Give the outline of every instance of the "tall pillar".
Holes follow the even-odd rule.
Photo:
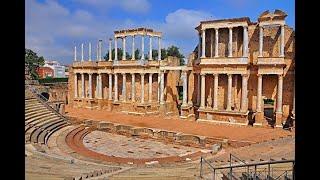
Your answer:
[[[135,60],[135,35],[133,35],[132,38],[132,60]]]
[[[126,73],[122,73],[123,81],[122,88],[122,92],[123,102],[126,102]]]
[[[118,60],[117,47],[117,37],[114,38],[115,44],[114,42],[115,50],[115,59],[113,60],[117,61]]]
[[[99,85],[99,77],[97,73],[96,78],[96,85],[95,94],[95,98],[98,99],[100,95],[99,92],[99,88],[100,90]]]
[[[241,93],[242,91],[241,102],[241,110],[242,112],[246,112],[248,109],[247,105],[248,100],[247,96],[248,92],[247,88],[248,80],[248,75],[246,74],[242,74],[242,88]]]
[[[210,56],[212,59],[213,55],[213,45],[214,33],[212,33],[214,32],[210,33]]]
[[[109,89],[108,100],[112,100],[112,74],[110,73],[108,74],[109,82],[108,80],[109,85]]]
[[[206,38],[205,37],[206,33],[205,35],[205,30],[202,30],[202,48],[201,46],[202,53],[201,58],[205,58],[205,40]]]
[[[89,88],[88,86],[89,94],[89,98],[92,99],[92,73],[89,73]]]
[[[160,62],[161,58],[161,37],[158,37],[158,59]]]
[[[160,73],[156,74],[158,75],[158,82],[157,80],[158,86],[158,91],[157,96],[158,94],[157,101],[160,102],[160,95],[161,91],[160,88],[160,84],[161,78]]]
[[[198,59],[200,59],[201,55],[201,45],[202,47],[201,40],[201,36],[199,32],[198,37],[199,37],[198,48]]]
[[[132,96],[132,102],[135,102],[135,73],[131,73],[132,81],[132,87],[131,85],[132,89],[130,90],[132,90],[131,95],[132,93],[131,98]]]
[[[214,91],[213,95],[214,93],[213,108],[214,110],[218,110],[218,82],[219,74],[214,74]]]
[[[200,105],[201,97],[200,98],[201,92],[201,82],[200,77],[201,79],[200,74],[199,72],[197,75],[197,105]]]
[[[148,88],[149,92],[149,95],[148,93],[149,97],[148,99],[150,104],[152,101],[152,75],[154,74],[150,73],[149,74],[149,90]]]
[[[143,105],[144,101],[144,73],[140,73],[141,79],[141,102]]]
[[[102,77],[101,73],[98,74],[99,80],[99,92],[98,90],[99,94],[99,98],[102,99],[103,99],[103,92],[102,81]]]
[[[115,93],[114,94],[115,98],[114,96],[114,101],[117,102],[118,100],[118,74],[116,73],[114,73],[114,89]]]
[[[248,27],[244,26],[243,27],[243,57],[248,57]]]
[[[182,106],[187,106],[187,71],[183,71],[182,73],[183,81],[183,99]]]
[[[91,56],[91,43],[89,43],[89,61],[92,61]]]
[[[161,71],[160,86],[160,104],[164,104],[164,79],[165,81],[164,77],[164,73],[166,72],[162,71]]]
[[[74,61],[77,61],[77,49],[75,45],[74,50]]]
[[[81,47],[81,59],[82,63],[84,60],[84,55],[83,48],[84,46],[82,42]]]
[[[284,57],[284,49],[285,43],[284,42],[285,38],[284,35],[285,37],[284,25],[281,25],[281,40],[280,53],[280,57]]]
[[[97,43],[96,50],[96,61],[99,61],[99,43]]]
[[[74,73],[74,98],[78,98],[78,86],[77,73]]]
[[[109,61],[112,61],[112,40],[113,39],[109,38]]]
[[[283,87],[283,75],[281,74],[282,75],[278,75],[278,79],[277,94],[277,106],[276,111],[277,113],[281,113],[282,115],[282,103]]]
[[[227,97],[227,106],[226,110],[229,111],[231,111],[231,105],[232,101],[231,103],[232,95],[232,74],[228,74],[228,82]]]
[[[262,84],[263,86],[262,82],[263,84],[262,79],[262,74],[258,74],[258,80],[257,95],[257,109],[256,107],[257,112],[262,112],[261,102],[262,100]]]
[[[123,44],[123,49],[122,60],[126,60],[126,37],[123,37],[122,40],[123,41],[122,46]]]
[[[229,35],[228,50],[228,57],[232,57],[232,27],[229,27]]]
[[[84,73],[81,73],[81,88],[82,92],[81,97],[84,98],[85,98],[85,88],[84,90],[85,86]]]
[[[102,61],[102,40],[99,40],[99,61]]]
[[[141,40],[141,51],[142,55],[141,56],[141,60],[144,60],[145,59],[144,54],[144,35],[142,35]]]
[[[152,60],[152,36],[149,36],[149,60]]]
[[[219,29],[217,28],[215,28],[215,57],[219,57],[219,53],[218,55],[219,49]]]
[[[263,57],[263,28],[261,25],[259,28],[259,53],[258,57]]]
[[[205,108],[205,75],[206,75],[205,73],[201,73],[201,97],[200,108]]]

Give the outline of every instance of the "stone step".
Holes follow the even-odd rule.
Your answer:
[[[26,125],[25,126],[25,133],[28,129],[29,128],[30,128],[34,126],[40,126],[41,123],[44,123],[48,121],[53,121],[61,119],[60,117],[56,116],[52,117],[46,117],[42,119],[34,121],[33,122]]]
[[[28,113],[38,111],[45,110],[48,108],[46,107],[42,105],[43,106],[38,106],[26,109],[25,107],[25,113]]]
[[[25,114],[25,120],[28,120],[35,117],[43,115],[46,115],[50,113],[54,114],[54,113],[48,110],[45,111],[37,112],[30,114]]]
[[[47,141],[45,140],[49,137],[46,136],[50,135],[59,129],[63,127],[65,127],[63,126],[67,124],[67,122],[66,121],[62,121],[62,122],[55,124],[47,128],[43,131],[40,134],[38,138],[38,142],[40,142],[42,144],[46,144]]]
[[[38,138],[41,133],[41,132],[46,131],[47,128],[51,126],[64,121],[65,120],[60,119],[62,120],[50,121],[41,126],[31,133],[30,140],[30,141],[34,143],[38,143]]]
[[[30,124],[36,121],[48,119],[58,117],[60,117],[53,113],[47,113],[49,114],[44,114],[40,116],[37,116],[31,119],[29,119],[25,121],[25,125]]]

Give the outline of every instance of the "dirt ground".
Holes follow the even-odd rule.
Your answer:
[[[230,140],[244,141],[261,142],[267,140],[274,139],[290,135],[294,136],[294,132],[287,131],[280,128],[258,127],[253,127],[249,126],[245,127],[241,127],[224,125],[217,125],[205,123],[200,123],[193,121],[188,121],[179,119],[179,117],[172,117],[150,116],[138,116],[122,114],[123,113],[108,112],[104,110],[77,109],[66,106],[66,115],[72,117],[76,117],[80,119],[88,119],[95,120],[104,121],[135,126],[162,129],[166,130],[186,133],[191,134],[213,137],[227,138]]]

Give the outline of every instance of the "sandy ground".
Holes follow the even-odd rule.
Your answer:
[[[72,108],[66,105],[66,116],[76,117],[80,119],[90,119],[95,120],[104,121],[135,126],[162,129],[173,131],[199,135],[212,137],[216,137],[227,138],[231,140],[235,140],[260,142],[266,140],[274,139],[290,135],[294,135],[294,132],[287,131],[280,128],[256,127],[246,126],[248,127],[241,127],[222,125],[218,125],[203,123],[199,123],[194,121],[190,121],[182,120],[177,117],[146,116],[138,116],[122,114],[123,113],[108,112],[105,110],[98,110],[80,109]]]

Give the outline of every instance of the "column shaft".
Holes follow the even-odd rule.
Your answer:
[[[158,60],[161,60],[161,37],[158,37]]]
[[[201,96],[201,77],[199,72],[197,75],[197,105],[200,105],[201,99],[200,94]]]
[[[89,61],[93,60],[91,58],[91,43],[89,43]]]
[[[257,112],[262,112],[261,102],[262,100],[262,84],[263,86],[262,82],[263,84],[262,79],[262,75],[260,74],[258,74],[258,80],[257,95]]]
[[[112,73],[108,74],[109,82],[108,80],[109,86],[109,90],[108,99],[111,100],[112,100],[112,74],[110,74]]]
[[[213,42],[214,36],[214,32],[210,33],[210,56],[212,59],[213,55],[213,47],[214,49],[213,45],[214,46]]]
[[[135,35],[133,35],[132,38],[132,60],[135,60]]]
[[[182,106],[187,106],[187,72],[185,71],[182,72],[183,82],[183,99]]]
[[[84,46],[82,42],[81,47],[81,61],[84,61],[84,55],[83,48]]]
[[[164,77],[164,73],[166,72],[162,71],[161,73],[160,84],[160,104],[164,104],[164,79],[165,81]]]
[[[144,35],[142,35],[141,40],[141,51],[142,55],[141,53],[141,59],[144,60],[145,59],[144,54]]]
[[[102,80],[102,76],[100,72],[98,76],[99,78],[99,98],[102,99],[103,99],[103,91]]]
[[[154,74],[150,73],[149,74],[149,98],[148,99],[150,104],[152,101],[152,75]]]
[[[140,73],[141,79],[141,102],[143,105],[144,101],[144,73]]]
[[[205,108],[205,75],[207,74],[201,74],[201,97],[200,108]]]
[[[114,73],[114,89],[115,93],[114,94],[115,98],[114,96],[114,101],[117,102],[118,100],[118,74],[116,73]]]
[[[88,86],[89,94],[89,98],[92,99],[92,75],[93,74],[89,73],[89,88]]]
[[[284,44],[285,39],[285,35],[284,26],[283,24],[281,27],[281,41],[280,52],[280,56],[283,57],[284,57],[284,50],[285,42]]]
[[[132,102],[135,102],[135,74],[133,73],[131,74],[132,80],[132,88],[131,91],[132,89],[131,95],[132,93],[131,98],[132,96]]]
[[[109,61],[112,61],[112,40],[110,37],[109,42]]]
[[[102,61],[102,40],[99,40],[99,61]]]
[[[78,96],[78,86],[77,73],[75,73],[74,76],[74,98],[77,98]]]
[[[215,30],[215,57],[219,57],[218,53],[219,51],[219,30],[217,27]]]
[[[201,46],[202,53],[201,58],[205,58],[205,41],[206,39],[205,34],[206,36],[205,30],[202,30],[202,48]]]
[[[244,26],[243,29],[243,57],[248,57],[248,30],[247,28],[249,27]]]
[[[263,57],[263,27],[260,26],[259,29],[259,57]]]
[[[228,51],[228,57],[232,57],[232,28],[229,28],[229,36]]]
[[[227,106],[226,110],[229,111],[231,111],[231,106],[232,100],[231,102],[232,96],[232,74],[228,74],[228,86],[227,93],[228,91],[227,96]]]
[[[152,57],[152,36],[149,36],[149,60],[150,60],[154,59]]]
[[[126,60],[126,37],[124,37],[122,38],[123,44],[122,42],[123,46],[123,49],[122,60]]]
[[[77,61],[77,49],[75,45],[74,50],[74,61]]]
[[[81,73],[81,86],[82,94],[82,98],[85,98],[85,86],[84,73]]]
[[[118,60],[117,47],[117,38],[115,37],[114,39],[115,43],[114,41],[115,45],[114,43],[115,49],[115,59],[113,60],[117,61]]]
[[[123,83],[122,87],[123,85],[122,90],[122,94],[123,100],[122,98],[123,102],[126,102],[126,74],[124,73],[122,75],[123,79]]]
[[[157,101],[160,102],[160,95],[161,91],[160,88],[160,84],[161,78],[160,73],[156,74],[158,75],[158,82],[157,80],[158,86],[158,91],[157,96],[158,94]]]
[[[276,112],[278,113],[282,113],[282,103],[283,87],[283,75],[278,75],[278,79],[277,94],[277,108]]]
[[[198,59],[200,59],[201,55],[201,45],[202,47],[201,40],[201,34],[199,34],[198,37],[199,37],[198,48]]]
[[[214,93],[213,108],[214,110],[218,110],[218,82],[219,74],[214,74]]]
[[[248,89],[247,91],[248,76],[247,74],[243,74],[242,77],[242,88],[241,92],[242,90],[241,105],[241,110],[242,112],[246,112],[248,110],[247,103],[247,97]]]

